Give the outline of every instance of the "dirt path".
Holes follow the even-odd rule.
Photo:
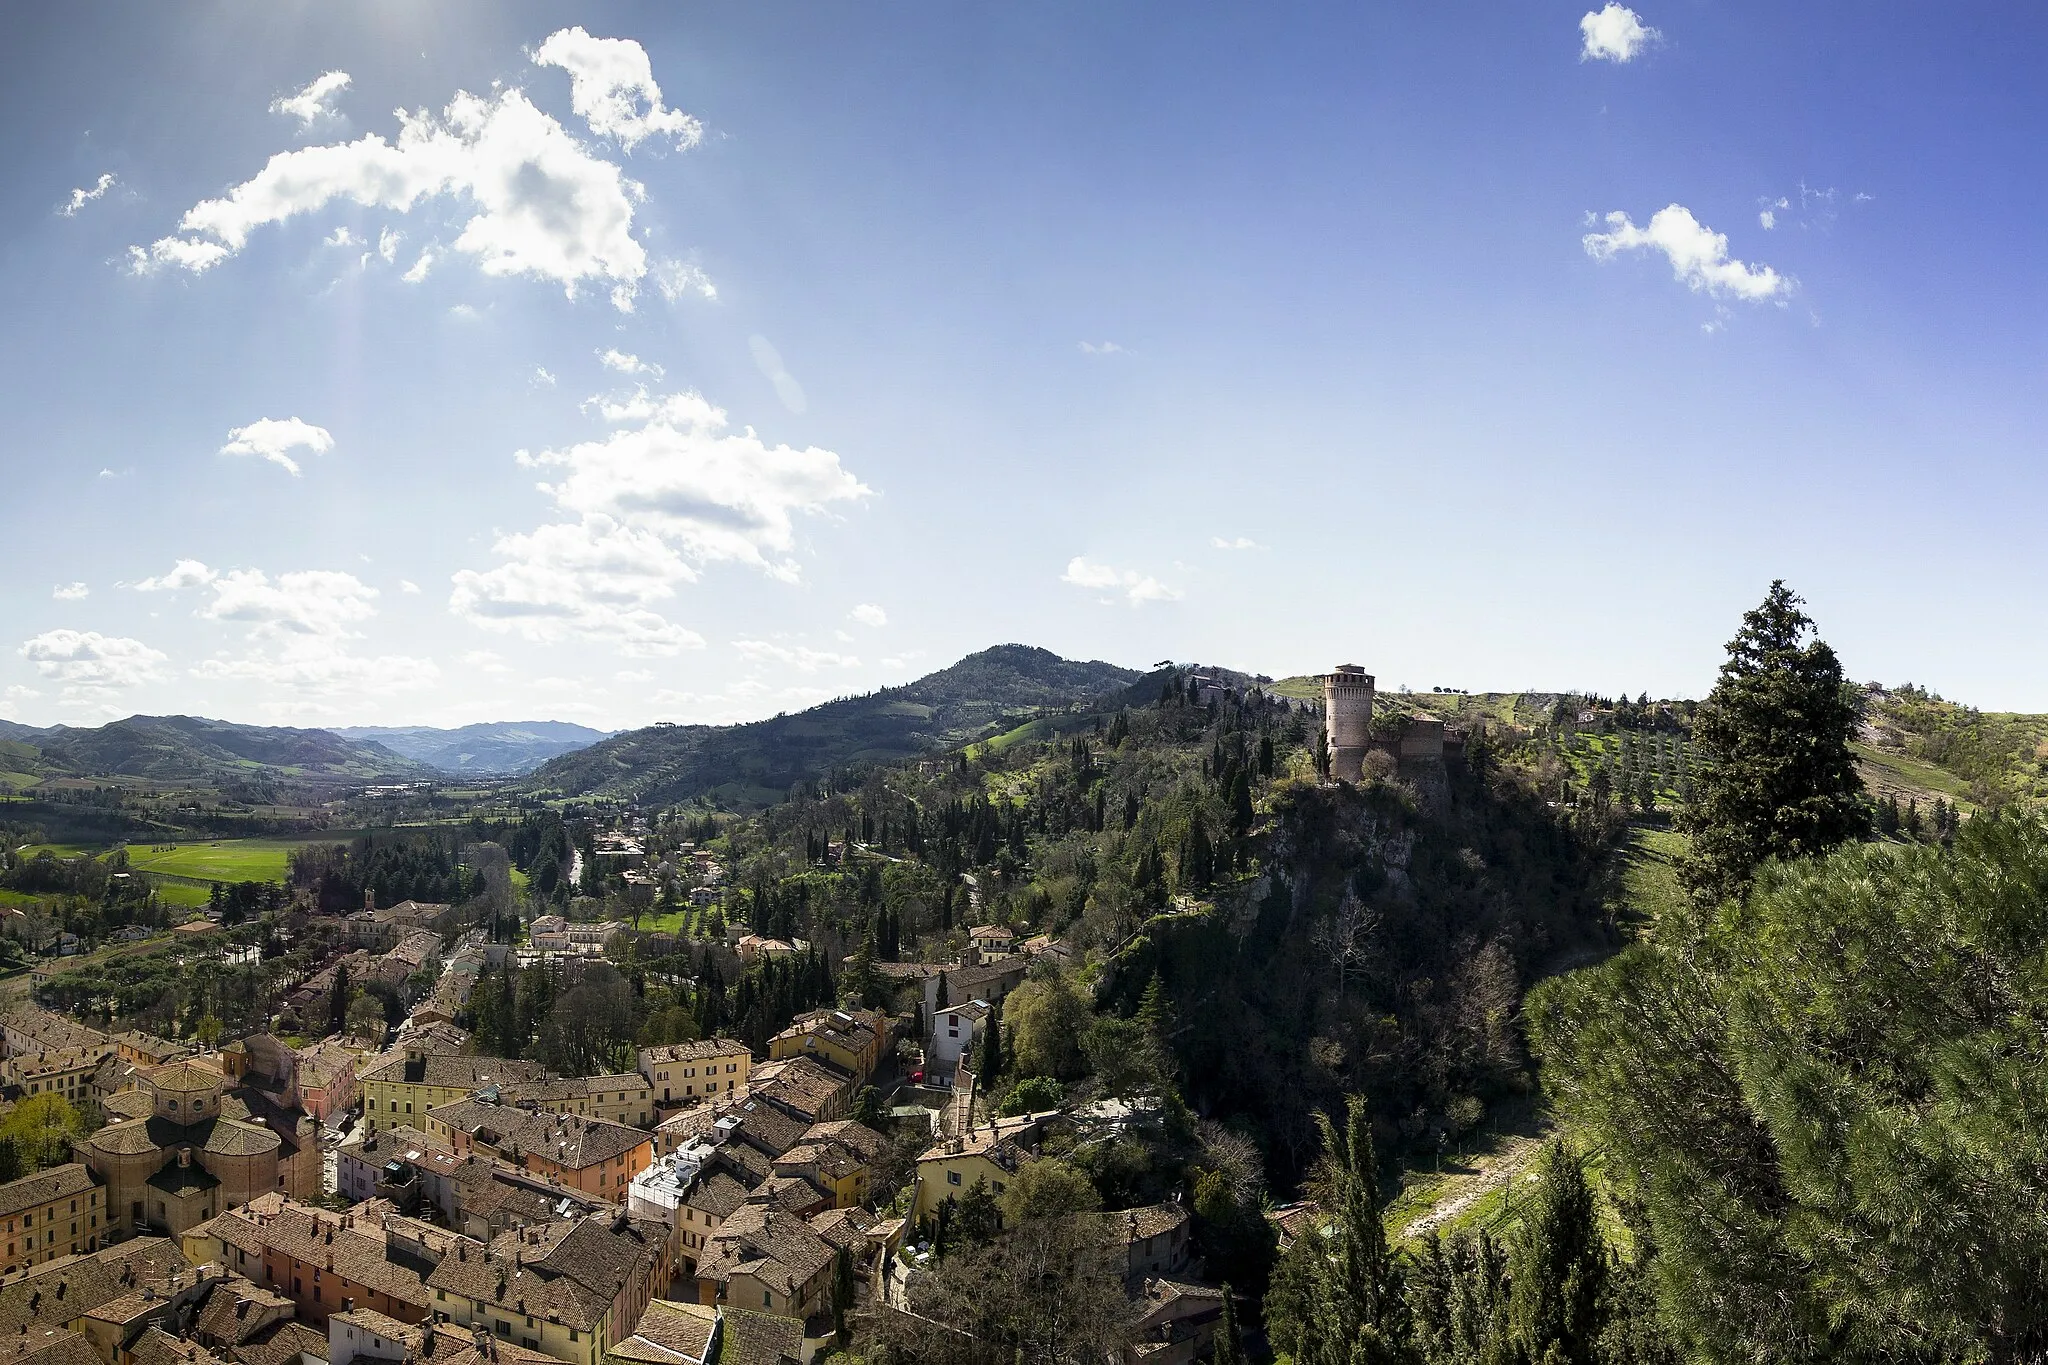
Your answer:
[[[1520,1136],[1508,1138],[1498,1150],[1475,1158],[1473,1172],[1452,1176],[1444,1182],[1433,1205],[1399,1231],[1398,1238],[1404,1240],[1420,1238],[1454,1223],[1480,1200],[1518,1178],[1542,1150],[1544,1139]]]

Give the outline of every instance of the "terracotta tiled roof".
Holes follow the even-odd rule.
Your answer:
[[[745,1044],[732,1039],[717,1038],[641,1049],[641,1057],[644,1065],[707,1061],[727,1057],[751,1056],[750,1050]]]
[[[59,1258],[29,1269],[0,1286],[0,1337],[15,1337],[25,1327],[69,1321],[143,1286],[166,1287],[170,1274],[188,1269],[187,1263],[169,1238],[136,1238],[97,1252]]]
[[[471,1135],[475,1141],[493,1148],[508,1161],[522,1155],[534,1155],[568,1170],[580,1170],[620,1158],[652,1140],[647,1132],[608,1120],[522,1108],[469,1099],[429,1109],[429,1118]]]
[[[664,1224],[598,1215],[514,1230],[495,1239],[487,1250],[470,1242],[445,1258],[429,1278],[429,1286],[525,1315],[551,1316],[578,1330],[593,1330],[625,1287],[650,1273],[666,1247],[669,1230]]]
[[[37,1207],[52,1200],[80,1194],[92,1188],[94,1183],[88,1170],[80,1163],[69,1163],[0,1185],[0,1218]]]
[[[866,1232],[876,1225],[875,1215],[859,1206],[827,1210],[812,1216],[808,1221],[811,1228],[818,1236],[836,1249],[849,1249],[862,1240]]]
[[[747,1274],[785,1295],[793,1295],[834,1257],[834,1249],[797,1216],[766,1204],[747,1204],[725,1219],[699,1259],[698,1278],[725,1282],[737,1274]]]
[[[713,1215],[721,1219],[728,1217],[745,1203],[749,1195],[748,1187],[726,1171],[714,1168],[694,1181],[684,1203],[690,1207]]]
[[[717,1309],[709,1306],[656,1299],[649,1302],[632,1336],[610,1347],[606,1355],[619,1359],[655,1365],[701,1365],[708,1355],[718,1319]]]
[[[803,1356],[804,1326],[795,1319],[729,1307],[726,1312],[720,1355],[720,1365],[795,1365]]]
[[[77,1332],[54,1328],[44,1328],[37,1331],[20,1334],[0,1344],[0,1361],[8,1365],[99,1365],[99,1358],[88,1340]]]
[[[246,1341],[228,1350],[227,1354],[241,1365],[287,1365],[302,1353],[323,1360],[327,1359],[328,1343],[324,1334],[305,1324],[288,1320],[275,1323]]]
[[[194,1342],[173,1337],[154,1325],[145,1329],[126,1352],[131,1365],[226,1365],[221,1358]]]
[[[757,1068],[751,1086],[754,1096],[771,1102],[805,1119],[806,1123],[817,1121],[826,1111],[845,1098],[851,1087],[851,1079],[805,1055]]]
[[[394,1300],[426,1309],[432,1301],[418,1273],[388,1256],[386,1239],[381,1225],[359,1212],[352,1216],[327,1213],[293,1202],[264,1206],[254,1200],[250,1205],[221,1215],[201,1226],[207,1233],[247,1251],[271,1249],[308,1265],[326,1266],[355,1285],[384,1294]]]
[[[538,1063],[468,1054],[428,1053],[417,1061],[409,1061],[402,1049],[383,1055],[359,1074],[363,1082],[408,1083],[475,1091],[491,1084],[506,1084],[540,1079],[545,1073]]]
[[[227,1079],[219,1068],[203,1062],[187,1060],[141,1069],[140,1079],[158,1090],[176,1093],[199,1092],[226,1087]]]
[[[238,1275],[218,1281],[211,1290],[193,1325],[193,1331],[203,1340],[220,1347],[233,1346],[255,1337],[276,1321],[291,1318],[295,1302],[288,1297],[258,1286]]]

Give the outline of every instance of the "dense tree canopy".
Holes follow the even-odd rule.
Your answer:
[[[2038,1359],[2048,1337],[2048,964],[2048,825],[2034,817],[1981,816],[1963,825],[1952,847],[1863,845],[1764,872],[1744,906],[1730,909],[1683,942],[1634,947],[1605,964],[1546,985],[1532,996],[1531,1011],[1550,1089],[1567,1115],[1607,1148],[1606,1166],[1656,1249],[1655,1274],[1665,1316],[1704,1360],[2010,1361]]]

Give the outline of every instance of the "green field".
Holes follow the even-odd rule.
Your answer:
[[[1631,829],[1628,844],[1621,854],[1623,887],[1622,919],[1634,918],[1645,928],[1662,918],[1667,911],[1683,908],[1684,896],[1677,879],[1674,860],[1685,852],[1690,844],[1686,836],[1670,829],[1639,825]]]
[[[328,840],[227,840],[181,843],[160,852],[132,844],[127,852],[131,869],[206,882],[268,881],[281,882],[286,878],[288,852],[311,843],[332,842]]]

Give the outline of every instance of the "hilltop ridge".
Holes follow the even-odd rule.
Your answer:
[[[625,797],[654,803],[709,797],[732,806],[762,805],[781,798],[792,785],[848,764],[884,762],[964,744],[1041,711],[1093,700],[1132,686],[1144,673],[1101,661],[1072,661],[1038,647],[1007,643],[982,650],[901,687],[831,701],[804,711],[738,725],[657,725],[629,731],[542,765],[529,780],[535,790],[557,795]]]

